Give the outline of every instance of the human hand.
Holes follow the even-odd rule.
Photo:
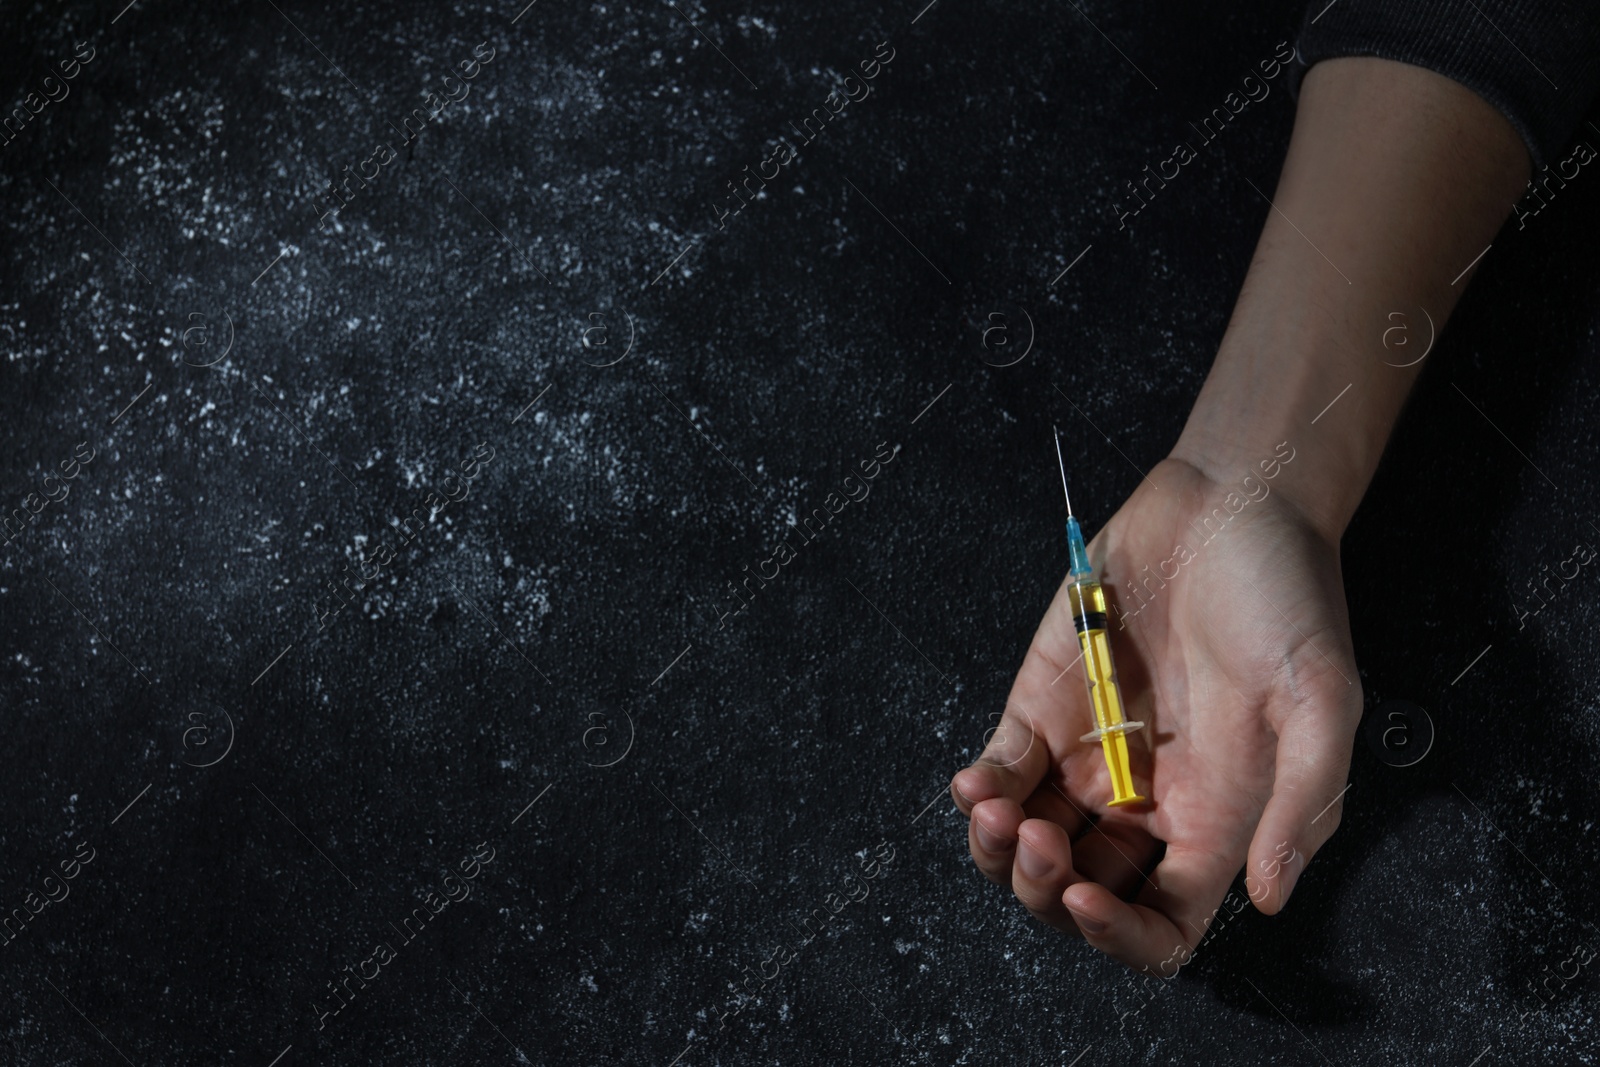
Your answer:
[[[1169,459],[1155,468],[1088,546],[1113,610],[1109,629],[1128,718],[1144,721],[1147,729],[1128,736],[1135,783],[1149,803],[1113,809],[1104,806],[1112,791],[1100,746],[1077,739],[1094,727],[1077,639],[1065,592],[1059,590],[1032,640],[996,731],[978,760],[953,776],[951,793],[969,820],[969,847],[977,865],[993,881],[1009,888],[1034,915],[1136,968],[1190,954],[1235,877],[1248,860],[1247,890],[1259,910],[1272,915],[1283,907],[1302,869],[1338,826],[1355,729],[1363,707],[1343,593],[1337,543],[1258,471],[1244,484],[1221,484],[1184,461]],[[1134,599],[1129,582],[1143,582],[1144,606]]]

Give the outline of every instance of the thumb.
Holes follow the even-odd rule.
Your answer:
[[[999,725],[990,736],[983,752],[973,763],[953,776],[951,784],[952,795],[961,811],[970,816],[974,805],[986,800],[1004,797],[1020,805],[1030,797],[1043,779],[1049,767],[1049,756],[1045,739],[1034,732],[1032,715],[1014,702],[1009,702]]]

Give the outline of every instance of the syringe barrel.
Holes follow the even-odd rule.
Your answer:
[[[1099,582],[1090,577],[1072,576],[1067,585],[1069,604],[1083,654],[1082,658],[1090,703],[1109,771],[1114,795],[1109,804],[1113,806],[1144,800],[1134,787],[1131,777],[1126,736],[1122,730],[1110,729],[1126,722],[1124,706],[1116,675],[1107,628],[1107,606],[1104,592]]]

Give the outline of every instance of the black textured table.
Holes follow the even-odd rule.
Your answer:
[[[1092,531],[1171,445],[1207,368],[1265,214],[1294,109],[1277,62],[1301,11],[1277,4],[1017,7],[952,0],[849,10],[775,0],[764,5],[156,3],[10,5],[2,171],[0,647],[7,749],[0,798],[0,1059],[9,1064],[979,1063],[1595,1063],[1596,591],[1595,547],[1597,179],[1586,173],[1496,242],[1430,364],[1343,552],[1371,728],[1358,740],[1342,826],[1279,918],[1233,914],[1176,981],[1153,983],[1039,925],[973,869],[946,782],[980,747],[1065,564],[1048,426],[1094,462],[1073,474]],[[1183,141],[1193,157],[1147,202],[1128,191]],[[1251,97],[1215,134],[1191,127],[1238,90]]]

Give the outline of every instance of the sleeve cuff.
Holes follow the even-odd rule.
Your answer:
[[[1469,88],[1507,117],[1528,147],[1535,171],[1562,157],[1600,89],[1600,5],[1588,0],[1381,0],[1311,0],[1297,42],[1298,63],[1291,68],[1291,89],[1297,94],[1303,72],[1320,60],[1345,56],[1367,56],[1398,61],[1432,70]]]

